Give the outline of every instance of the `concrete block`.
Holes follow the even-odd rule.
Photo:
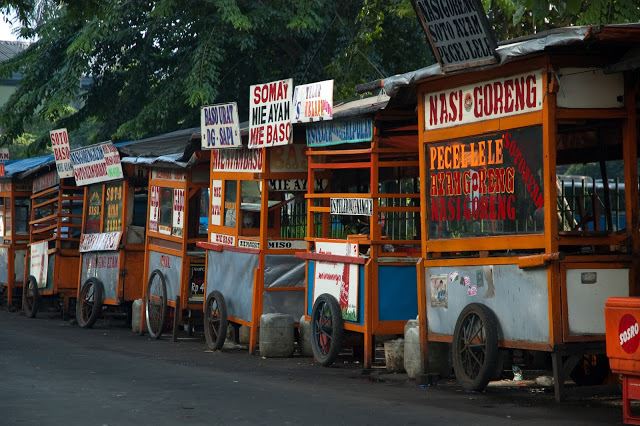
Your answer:
[[[287,314],[273,313],[262,315],[260,320],[259,341],[260,354],[265,357],[289,357],[293,355],[294,349],[294,321],[292,316]]]
[[[140,329],[142,317],[142,313],[143,299],[136,299],[132,304],[131,328],[133,333],[140,333]]]
[[[421,352],[419,334],[420,327],[416,325],[408,324],[405,328],[404,357],[404,369],[406,370],[408,377],[414,379],[421,375],[425,374],[421,360]],[[429,342],[428,351],[428,360],[429,374],[436,374],[442,377],[448,377],[451,372],[451,366],[449,354],[449,344],[437,342]]]
[[[238,330],[238,343],[242,345],[247,345],[249,344],[250,336],[250,327],[246,326],[240,326]]]
[[[387,371],[392,372],[404,372],[404,339],[400,338],[399,339],[391,340],[384,342],[385,357],[386,367]]]

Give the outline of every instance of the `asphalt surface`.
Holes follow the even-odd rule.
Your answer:
[[[467,393],[453,385],[440,385],[423,389],[399,375],[384,374],[380,371],[363,371],[352,363],[341,362],[337,368],[321,368],[308,358],[264,359],[239,350],[206,352],[202,341],[187,339],[175,343],[165,339],[155,341],[134,334],[125,328],[100,322],[90,331],[43,315],[36,319],[29,319],[19,314],[0,311],[0,425],[85,425],[308,424],[312,425],[371,424],[397,425],[402,424],[439,425],[443,424],[496,425],[509,424],[550,425],[621,424],[621,408],[593,399],[579,399],[560,404],[553,403],[551,394],[534,394],[526,390],[493,388],[484,393]]]

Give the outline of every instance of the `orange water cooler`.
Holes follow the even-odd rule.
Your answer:
[[[631,413],[631,401],[636,400],[640,401],[640,297],[614,297],[607,300],[605,307],[606,333],[606,347],[611,369],[615,373],[623,375],[623,421],[627,424],[640,425],[640,415]]]

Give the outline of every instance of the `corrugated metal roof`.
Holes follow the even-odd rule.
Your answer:
[[[24,172],[32,170],[36,170],[43,165],[54,161],[53,155],[45,155],[41,156],[23,159],[15,160],[5,164],[5,178],[11,178]]]
[[[26,49],[31,43],[26,42],[16,41],[0,41],[0,62],[7,61]]]
[[[576,45],[590,41],[618,41],[628,43],[637,42],[640,38],[640,23],[599,26],[580,26],[559,28],[516,39],[501,42],[495,53],[499,56],[499,63],[484,68],[491,68],[500,66],[511,61],[531,55],[538,54],[550,49],[563,46]],[[440,77],[444,75],[439,64],[434,64],[429,66],[402,74],[395,75],[384,79],[385,92],[391,96],[395,96],[400,89],[417,84],[428,79]],[[451,74],[459,74],[479,71],[481,68],[469,68]]]

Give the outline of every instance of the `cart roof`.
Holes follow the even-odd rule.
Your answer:
[[[615,43],[632,46],[640,43],[640,23],[598,26],[579,26],[558,28],[511,40],[500,42],[496,52],[500,63],[482,68],[478,67],[465,69],[447,74],[451,75],[475,72],[484,69],[498,67],[517,59],[568,46],[586,46],[599,43]],[[393,97],[403,89],[431,79],[435,79],[445,75],[438,63],[429,66],[402,74],[395,75],[384,79],[384,86],[386,93]],[[622,61],[611,66],[611,70],[621,71],[621,68],[633,66],[632,61]],[[640,62],[635,62],[635,68],[640,66]]]
[[[4,178],[11,178],[29,170],[33,169],[37,169],[43,165],[53,161],[53,155],[44,155],[40,156],[22,159],[14,160],[5,163],[5,174]]]

